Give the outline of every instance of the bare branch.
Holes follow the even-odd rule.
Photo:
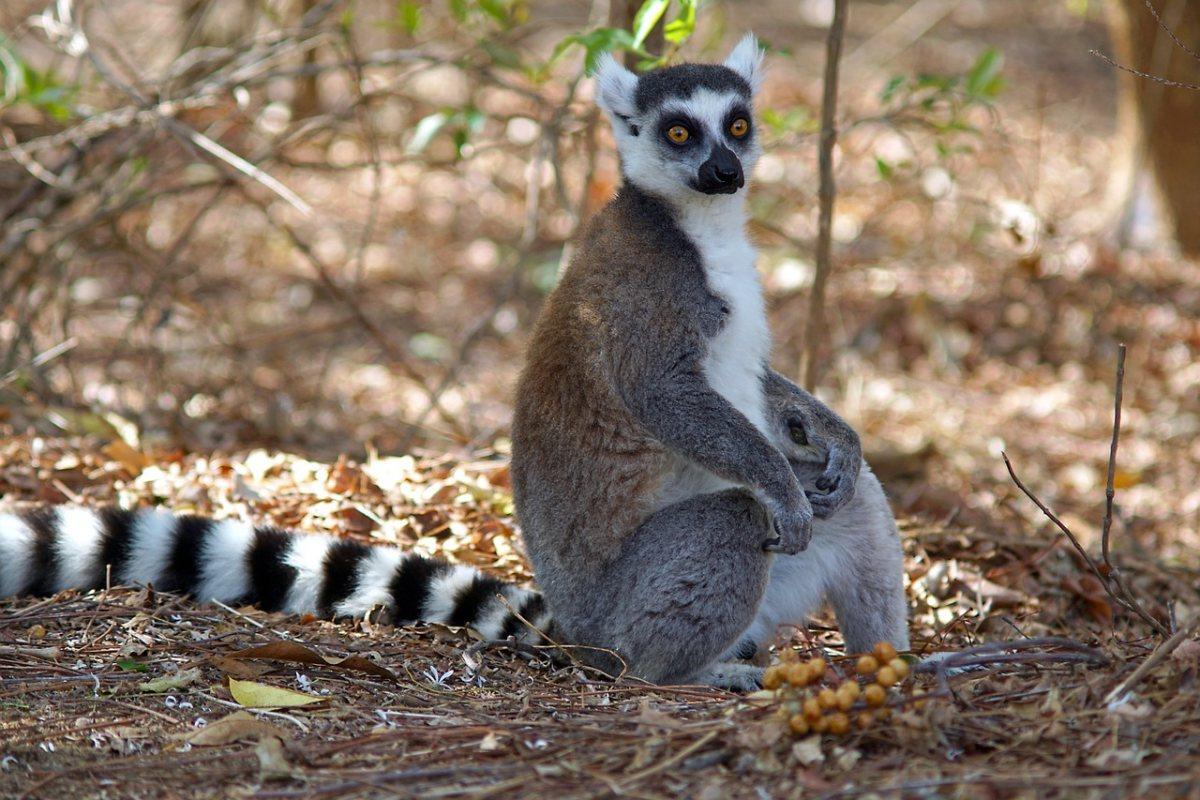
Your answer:
[[[1018,488],[1063,532],[1091,571],[1100,581],[1107,594],[1116,604],[1141,618],[1145,622],[1157,633],[1164,636],[1169,635],[1170,631],[1160,622],[1147,612],[1128,591],[1124,584],[1118,583],[1114,590],[1113,570],[1102,569],[1087,552],[1072,531],[1030,490],[1018,478],[1006,453],[1001,453],[1010,477]]]
[[[1150,80],[1165,86],[1196,91],[1200,91],[1200,84],[1179,82],[1171,80],[1135,69],[1119,63],[1100,51],[1094,49],[1089,52],[1116,68],[1139,77]]]
[[[1116,373],[1114,418],[1109,457],[1107,467],[1106,496],[1106,509],[1102,524],[1102,556],[1105,564],[1111,571],[1110,548],[1110,534],[1115,493],[1114,487],[1116,458],[1120,434],[1121,412],[1123,393],[1124,369],[1126,354],[1126,345],[1122,342],[1118,347],[1118,360]]]
[[[835,0],[834,15],[827,38],[819,156],[820,183],[819,194],[819,222],[816,255],[816,272],[810,296],[809,309],[805,335],[805,359],[804,384],[811,392],[818,381],[825,337],[825,289],[831,266],[831,237],[832,215],[836,189],[833,172],[833,150],[836,140],[836,111],[839,65],[848,10],[848,0]]]
[[[1170,38],[1173,42],[1185,52],[1195,58],[1200,60],[1200,54],[1180,40],[1176,35],[1166,24],[1162,19],[1159,13],[1150,0],[1144,0],[1144,3],[1159,26]]]

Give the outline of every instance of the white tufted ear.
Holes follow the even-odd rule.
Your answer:
[[[751,87],[752,92],[757,92],[761,84],[763,72],[763,53],[754,34],[748,33],[739,42],[732,51],[724,63],[725,66],[742,76]]]
[[[602,56],[595,74],[597,85],[596,95],[598,104],[613,117],[627,119],[635,114],[635,96],[638,78],[633,73],[624,67],[610,53]]]

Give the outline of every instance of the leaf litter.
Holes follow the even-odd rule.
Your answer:
[[[0,796],[57,797],[319,797],[429,796],[448,797],[820,797],[958,795],[1006,797],[1183,796],[1200,776],[1200,644],[1193,631],[1169,648],[1143,621],[1110,604],[1077,554],[1048,527],[1012,529],[1005,539],[969,526],[902,519],[915,653],[954,652],[943,664],[973,663],[915,677],[925,691],[948,690],[922,707],[898,706],[887,722],[840,737],[791,737],[766,693],[743,697],[704,687],[653,687],[631,680],[612,682],[551,653],[479,642],[462,630],[432,625],[397,627],[378,617],[339,623],[195,603],[168,593],[127,588],[0,601]],[[137,475],[94,438],[38,441],[12,436],[0,446],[0,477],[18,507],[41,497],[36,487],[60,476],[83,503],[150,503],[414,548],[487,569],[522,583],[531,579],[514,524],[503,462],[491,456],[460,464],[447,458],[344,460],[328,465],[267,451],[205,457],[152,454]],[[1146,607],[1181,630],[1200,606],[1196,565],[1121,554],[1123,576]],[[788,641],[807,658],[825,652],[834,671],[849,672],[832,619],[824,615]],[[1019,646],[1055,636],[1096,655],[1078,663],[1044,656],[1067,651]]]

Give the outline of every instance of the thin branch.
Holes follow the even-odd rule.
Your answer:
[[[37,368],[68,352],[77,346],[78,341],[75,337],[71,337],[42,352],[29,361],[27,366],[31,368]],[[0,387],[5,386],[20,374],[22,367],[11,371],[0,379]]]
[[[833,208],[836,190],[833,172],[833,150],[836,140],[836,109],[839,65],[848,10],[848,0],[835,0],[834,15],[827,38],[819,156],[819,222],[816,255],[816,271],[810,298],[805,337],[805,387],[812,392],[818,379],[825,332],[825,289],[831,266],[831,232]]]
[[[1200,91],[1200,84],[1179,82],[1161,77],[1121,64],[1100,51],[1094,49],[1089,51],[1092,55],[1096,56],[1116,68],[1139,77],[1150,80],[1165,86],[1196,91]]]
[[[934,673],[938,681],[940,693],[950,695],[949,678],[952,671],[957,672],[990,667],[1000,667],[1011,664],[1089,663],[1098,665],[1107,664],[1108,658],[1098,650],[1064,637],[1039,637],[1006,642],[992,642],[955,652],[934,654],[915,665],[914,673]]]
[[[1001,454],[1012,481],[1063,533],[1075,548],[1088,567],[1096,576],[1110,598],[1120,606],[1135,614],[1152,627],[1160,635],[1169,635],[1169,631],[1157,620],[1147,612],[1131,596],[1123,597],[1116,593],[1109,578],[1086,551],[1072,531],[1030,490],[1018,478],[1006,453]]]
[[[1111,571],[1113,569],[1110,558],[1110,532],[1112,524],[1116,457],[1119,444],[1125,361],[1126,355],[1126,345],[1122,342],[1118,347],[1118,358],[1115,383],[1115,400],[1113,428],[1107,470],[1106,493],[1106,509],[1102,524],[1102,555],[1105,566]]]
[[[1162,19],[1159,13],[1150,0],[1144,0],[1144,3],[1158,25],[1170,38],[1173,42],[1185,52],[1195,58],[1200,60],[1200,53],[1198,53],[1179,39],[1176,35],[1166,24]]]
[[[1110,531],[1112,522],[1113,502],[1115,494],[1114,486],[1117,450],[1119,441],[1126,347],[1123,343],[1118,345],[1118,360],[1115,383],[1115,399],[1113,432],[1107,469],[1106,496],[1106,510],[1102,525],[1102,546],[1103,568],[1105,575],[1128,602],[1128,606],[1136,609],[1140,608],[1121,571],[1111,562],[1109,545]],[[1156,629],[1164,636],[1171,632],[1164,626],[1160,626]]]

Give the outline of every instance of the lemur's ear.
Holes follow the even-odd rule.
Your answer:
[[[723,64],[744,78],[751,87],[752,92],[757,92],[761,84],[763,72],[763,53],[754,34],[748,33],[738,43]]]
[[[638,78],[633,73],[621,65],[610,53],[602,56],[595,74],[597,88],[596,93],[597,101],[602,108],[615,118],[627,120],[635,114],[635,96]]]

